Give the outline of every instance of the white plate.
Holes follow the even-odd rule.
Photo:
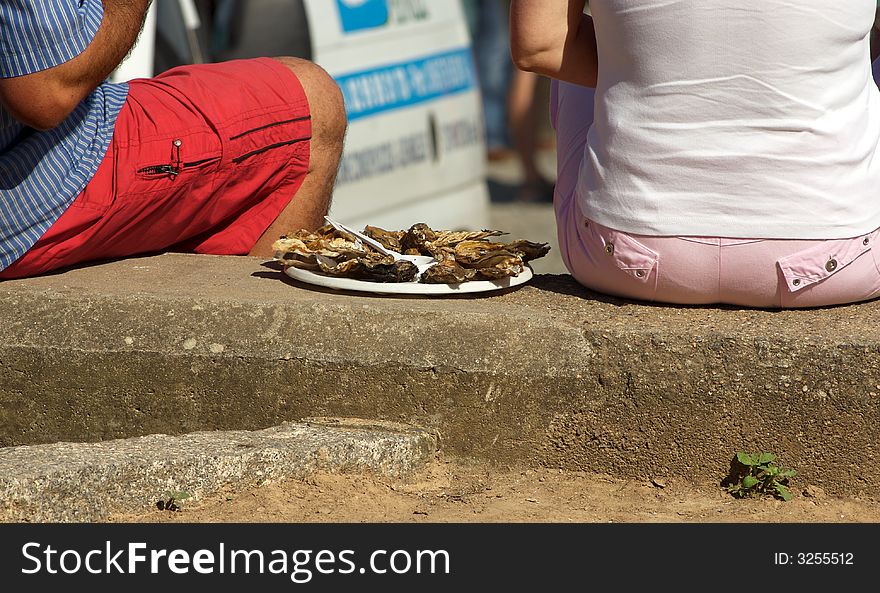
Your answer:
[[[532,278],[534,271],[526,264],[523,271],[517,277],[508,277],[497,280],[470,281],[456,284],[427,284],[415,282],[386,283],[334,277],[302,269],[291,267],[285,268],[285,273],[292,278],[307,283],[331,289],[386,294],[445,295],[450,295],[501,290],[523,284]]]

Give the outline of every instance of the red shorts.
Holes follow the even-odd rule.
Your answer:
[[[65,212],[27,253],[0,274],[0,278],[26,277],[85,261],[122,257],[161,251],[181,251],[213,254],[246,255],[295,194],[304,179],[309,165],[311,126],[308,102],[298,79],[288,68],[271,58],[178,67],[151,79],[131,80],[129,96],[118,117],[112,142],[93,179]]]

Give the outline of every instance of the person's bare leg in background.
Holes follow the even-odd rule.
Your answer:
[[[311,115],[312,135],[310,146],[310,161],[305,179],[293,198],[255,244],[248,255],[263,257],[273,256],[272,244],[281,236],[292,231],[303,229],[313,230],[324,224],[323,218],[329,210],[340,159],[342,154],[347,121],[342,93],[333,79],[320,67],[309,61],[290,57],[277,57],[276,59],[295,73],[301,84],[308,100]]]
[[[512,79],[508,97],[508,112],[511,135],[516,152],[522,166],[524,177],[516,198],[517,201],[525,202],[542,201],[552,201],[553,188],[551,183],[544,178],[539,169],[537,159],[539,124],[539,115],[546,112],[546,105],[540,104],[537,100],[538,75],[520,70],[516,70]]]

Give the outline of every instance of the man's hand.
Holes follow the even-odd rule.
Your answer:
[[[151,0],[103,0],[104,16],[100,27],[90,45],[79,55],[66,63],[29,75],[12,78],[0,79],[0,104],[17,119],[28,126],[41,130],[50,129],[59,125],[82,100],[106,79],[121,62],[132,48],[142,28]]]

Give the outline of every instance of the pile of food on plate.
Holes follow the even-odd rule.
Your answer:
[[[283,236],[274,243],[275,259],[286,267],[290,266],[332,276],[377,282],[411,282],[456,284],[473,280],[493,280],[517,276],[524,270],[526,262],[542,257],[551,250],[548,244],[519,240],[508,243],[494,242],[491,238],[508,234],[498,230],[464,231],[435,230],[423,223],[417,223],[407,230],[391,231],[372,226],[366,226],[363,233],[389,250],[400,254],[429,256],[438,262],[419,273],[416,263],[381,253],[352,234],[335,228],[328,224],[312,232],[303,230]]]

